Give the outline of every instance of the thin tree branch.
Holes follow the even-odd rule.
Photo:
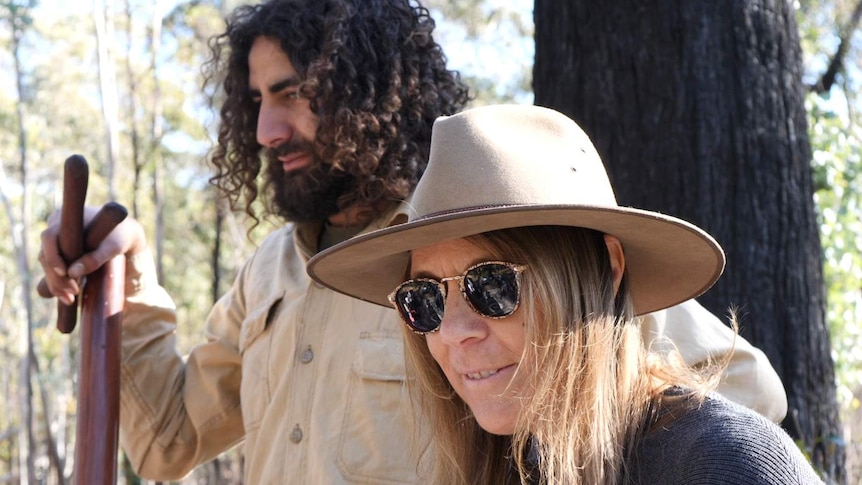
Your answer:
[[[42,403],[43,413],[45,417],[43,421],[49,460],[51,466],[55,469],[57,482],[58,485],[65,485],[67,482],[64,472],[65,468],[65,460],[60,457],[56,440],[50,426],[50,416],[52,415],[50,407],[50,398],[41,377],[41,372],[37,356],[31,347],[30,354],[31,373],[35,375]]]
[[[826,70],[818,81],[809,87],[809,91],[819,94],[828,92],[832,87],[838,75],[843,69],[843,62],[849,48],[850,40],[858,25],[862,16],[862,0],[860,0],[855,7],[848,23],[841,30],[840,41],[838,47],[829,64]]]

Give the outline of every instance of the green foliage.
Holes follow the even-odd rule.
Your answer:
[[[441,44],[448,58],[450,67],[460,72],[464,80],[470,85],[475,98],[474,105],[483,105],[497,103],[532,103],[532,87],[533,28],[531,16],[532,1],[526,0],[509,1],[491,0],[430,0],[425,3],[438,23],[434,39]]]
[[[839,116],[829,104],[829,99],[812,95],[807,102],[811,122],[810,135],[813,154],[813,166],[817,191],[815,195],[821,226],[821,237],[824,254],[824,269],[828,301],[827,320],[829,324],[840,395],[845,405],[850,405],[856,398],[853,392],[862,389],[862,290],[862,222],[859,217],[862,212],[862,179],[859,175],[862,168],[862,154],[859,143],[862,127],[850,123],[846,117]]]
[[[0,2],[0,9],[6,10],[2,18],[10,24],[14,32],[22,32],[28,29],[33,23],[32,11],[37,5],[37,0],[9,0]]]
[[[812,149],[812,166],[815,184],[815,200],[820,224],[827,298],[827,316],[843,424],[850,442],[845,443],[847,454],[847,476],[851,478],[850,483],[862,483],[862,443],[857,436],[862,430],[862,323],[862,209],[862,147],[862,125],[857,115],[860,105],[855,86],[859,86],[862,52],[854,42],[850,42],[836,84],[824,95],[809,94],[806,104],[809,121],[809,136]],[[807,85],[815,85],[835,54],[841,37],[850,29],[857,31],[850,38],[859,38],[858,26],[850,25],[849,18],[857,2],[837,0],[806,0],[801,2],[797,13],[806,71],[804,78]]]

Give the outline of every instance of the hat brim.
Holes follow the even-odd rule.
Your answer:
[[[590,228],[616,237],[621,241],[626,259],[626,270],[635,309],[640,315],[669,307],[700,295],[712,286],[723,272],[725,261],[724,254],[717,242],[707,233],[686,221],[659,213],[625,207],[542,205],[479,208],[429,217],[360,235],[319,253],[308,262],[307,271],[314,280],[338,292],[379,305],[389,306],[388,295],[405,277],[411,250],[448,240],[461,238],[500,229],[528,226],[552,225]]]

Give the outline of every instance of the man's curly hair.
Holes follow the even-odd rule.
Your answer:
[[[459,112],[470,99],[468,89],[456,72],[447,69],[444,53],[431,36],[435,25],[426,8],[409,0],[271,0],[258,5],[238,7],[228,21],[226,31],[210,40],[212,56],[208,64],[207,84],[220,81],[224,98],[220,113],[218,143],[210,158],[217,171],[211,180],[229,200],[232,210],[244,203],[245,212],[255,220],[259,220],[252,206],[261,189],[258,178],[262,169],[261,146],[256,139],[259,106],[253,102],[249,92],[248,56],[254,40],[262,36],[276,39],[303,80],[301,91],[320,120],[315,142],[320,158],[331,164],[331,170],[348,174],[356,180],[355,189],[339,198],[338,207],[342,209],[358,203],[373,205],[383,200],[403,200],[413,190],[427,164],[432,124],[437,117]]]

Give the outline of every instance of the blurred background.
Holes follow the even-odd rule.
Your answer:
[[[33,290],[42,273],[35,258],[46,219],[61,204],[63,161],[75,152],[88,159],[91,171],[88,203],[97,206],[114,199],[145,225],[156,257],[162,283],[176,300],[180,325],[176,336],[185,351],[200,341],[204,320],[215,299],[228,288],[238,267],[278,221],[267,221],[251,230],[243,216],[227,210],[210,185],[206,155],[213,142],[216,116],[202,87],[202,69],[208,57],[207,38],[222,31],[224,18],[239,2],[226,1],[0,0],[0,357],[0,483],[67,483],[73,468],[78,360],[77,334],[62,335],[55,328],[56,302],[40,299]],[[862,2],[855,0],[800,0],[792,3],[801,49],[814,203],[821,245],[826,299],[825,315],[839,418],[839,431],[826,439],[843,451],[837,483],[862,484],[862,309],[861,134],[862,34],[859,30]],[[502,102],[533,103],[534,24],[532,0],[426,0],[437,23],[436,40],[443,45],[452,69],[459,70],[475,91],[474,105]],[[242,455],[237,448],[193,472],[182,484],[242,483]],[[123,467],[119,483],[148,483]]]

